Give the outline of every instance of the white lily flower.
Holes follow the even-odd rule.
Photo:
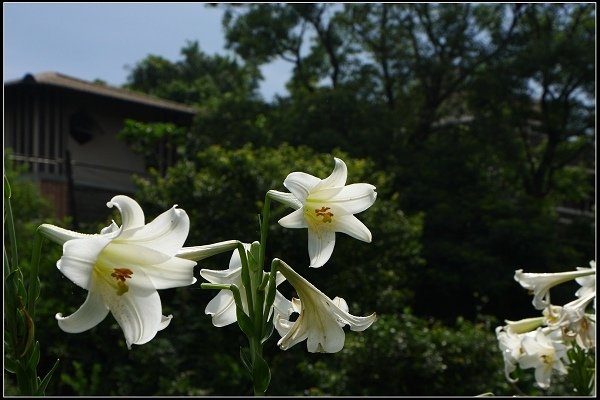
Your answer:
[[[88,296],[79,309],[65,318],[61,313],[55,315],[61,329],[70,333],[78,333],[91,329],[103,320],[110,311],[123,331],[128,348],[133,344],[145,344],[170,323],[172,316],[163,316],[160,298],[157,290],[192,285],[196,280],[193,276],[193,268],[196,262],[176,257],[187,237],[189,230],[189,218],[184,210],[173,207],[146,225],[143,211],[137,202],[128,196],[114,196],[107,207],[117,207],[121,214],[122,223],[120,227],[114,222],[97,234],[83,234],[47,224],[40,225],[40,231],[51,240],[63,246],[63,254],[56,265],[63,274],[77,285],[88,291]]]
[[[525,354],[522,345],[523,338],[528,335],[530,336],[535,334],[535,331],[530,331],[523,333],[517,333],[510,329],[509,326],[500,326],[496,328],[496,334],[499,346],[502,353],[505,367],[505,376],[508,381],[513,383],[518,380],[511,378],[510,374],[515,370],[521,356]]]
[[[246,290],[242,282],[242,265],[239,252],[237,249],[232,253],[228,270],[219,270],[201,269],[200,275],[211,283],[220,284],[234,284],[239,290],[243,308],[246,314],[249,312],[246,294]],[[215,297],[208,303],[205,309],[205,313],[212,316],[212,322],[215,327],[224,327],[237,321],[235,301],[231,290],[224,289],[219,291]],[[291,304],[277,289],[273,307],[281,313],[284,313],[291,308]],[[285,280],[281,273],[277,272],[276,279],[276,287]],[[247,252],[250,248],[250,244],[243,243],[243,247]]]
[[[596,285],[596,279],[595,270],[596,266],[594,260],[589,262],[590,268],[584,268],[578,267],[577,269],[581,271],[593,271],[593,275],[576,278],[576,282],[581,286],[576,293],[576,297],[585,297],[593,293],[594,295],[594,302],[593,306],[595,311],[596,305],[595,293]]]
[[[578,321],[576,325],[571,325],[571,329],[575,332],[576,336],[575,335],[576,342],[578,346],[584,349],[595,349],[596,345],[596,334],[595,319],[595,315],[590,314],[586,314],[583,318]]]
[[[347,173],[347,166],[341,159],[335,158],[335,166],[331,175],[325,179],[321,179],[303,172],[291,172],[284,181],[284,186],[292,193],[284,193],[273,190],[269,190],[270,197],[297,210],[279,220],[279,224],[288,228],[308,228],[308,248],[310,260],[310,267],[320,267],[328,261],[333,251],[335,244],[335,232],[342,232],[362,241],[371,242],[372,236],[368,228],[353,215],[370,207],[375,201],[377,194],[373,185],[362,183],[346,185]]]
[[[190,247],[184,247],[177,252],[177,257],[195,261],[199,261],[210,257],[217,254],[232,250],[236,248],[239,242],[235,240],[230,240],[207,245],[196,246]]]
[[[578,278],[595,275],[595,270],[588,269],[556,273],[524,273],[522,269],[520,269],[515,271],[514,279],[521,284],[521,286],[533,292],[534,296],[532,303],[536,309],[541,310],[550,305],[549,290],[553,287],[562,283]]]
[[[552,332],[548,335],[539,327],[534,336],[524,336],[522,343],[522,347],[525,353],[519,359],[519,364],[523,369],[531,368],[535,368],[535,376],[537,384],[543,388],[548,388],[550,384],[552,372],[555,370],[562,374],[568,374],[562,359],[566,359],[567,347],[560,340],[555,340],[551,337]],[[555,330],[556,334],[560,334],[559,330]]]
[[[560,318],[558,322],[563,329],[563,333],[567,339],[575,339],[579,347],[587,349],[595,347],[595,316],[592,314],[587,314],[585,311],[590,302],[595,298],[595,292],[589,292],[586,296],[579,298],[564,305],[561,309]]]
[[[506,331],[512,333],[517,334],[529,332],[534,330],[543,325],[546,320],[544,317],[534,317],[532,318],[528,318],[516,321],[505,320],[506,324]]]
[[[289,266],[280,260],[280,271],[295,289],[299,297],[292,299],[292,310],[300,315],[295,321],[290,321],[288,316],[276,314],[273,321],[277,330],[282,337],[277,344],[282,350],[286,350],[298,343],[307,340],[307,348],[309,352],[319,352],[334,353],[339,351],[343,348],[345,340],[344,326],[349,324],[352,331],[362,331],[368,328],[376,319],[376,314],[374,313],[366,317],[360,317],[349,314],[347,302],[339,297],[331,299],[297,273]]]

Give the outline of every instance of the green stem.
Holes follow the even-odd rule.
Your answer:
[[[260,292],[259,288],[262,282],[264,272],[262,266],[258,265],[255,269],[251,275],[251,287],[252,297],[254,300],[254,302],[249,304],[249,308],[253,308],[253,317],[251,317],[253,324],[254,328],[255,336],[260,338],[262,333],[262,312],[264,300],[264,291]],[[260,261],[260,253],[262,250],[262,244],[260,244],[259,254],[258,257]]]
[[[231,290],[231,285],[229,284],[221,284],[205,283],[201,283],[201,288],[204,289],[210,289],[227,290]]]
[[[28,288],[27,310],[31,318],[35,319],[35,303],[39,295],[40,290],[39,267],[42,246],[44,239],[38,228],[35,233],[32,253],[32,257],[29,283]]]
[[[270,290],[266,284],[271,280],[265,276],[264,269],[268,233],[269,229],[270,207],[270,197],[266,194],[260,222],[260,238],[257,265],[252,275],[250,292],[252,292],[254,303],[250,303],[254,311],[253,326],[254,324],[255,335],[249,337],[249,341],[253,371],[253,388],[255,396],[262,396],[265,394],[270,378],[270,373],[262,355],[263,347],[262,339],[265,334],[264,329],[265,325],[264,316],[268,316],[269,310],[265,306],[265,297],[269,296],[265,289]],[[269,375],[266,385],[260,382],[265,379],[265,374]],[[267,371],[257,367],[260,365],[265,366]],[[257,377],[256,373],[260,371]]]
[[[270,209],[270,198],[267,192],[267,196],[266,194],[262,213],[261,224],[260,223],[261,235],[260,241],[261,247],[260,246],[259,266],[262,271],[263,270],[266,250],[266,246],[269,227]]]
[[[4,303],[4,317],[6,333],[8,334],[6,339],[8,340],[12,351],[16,353],[18,346],[17,314],[17,293],[18,291],[14,276],[9,277],[10,270],[8,256],[6,252],[6,248],[3,249],[4,271],[4,296],[5,294]],[[15,275],[18,272],[14,272]]]
[[[238,250],[240,257],[242,266],[242,270],[241,274],[242,278],[242,282],[246,290],[246,295],[248,307],[248,311],[250,319],[253,320],[254,311],[253,310],[253,294],[251,289],[252,285],[251,281],[252,281],[250,274],[247,256],[246,251],[244,244],[240,242],[238,245]]]
[[[267,323],[269,316],[270,310],[274,302],[275,295],[276,289],[276,283],[277,267],[280,260],[276,259],[271,262],[271,270],[269,274],[269,280],[267,286],[267,292],[264,306],[263,315],[263,327]]]
[[[11,251],[11,265],[13,270],[18,268],[18,259],[17,242],[14,222],[13,215],[10,198],[11,194],[10,186],[5,175],[4,179],[5,197],[5,222],[7,226],[7,229]]]
[[[253,338],[249,338],[249,342],[251,355],[252,365],[256,365],[258,357],[256,356],[258,355],[262,357],[262,346],[260,342],[256,337],[251,337]],[[256,378],[253,373],[253,391],[255,396],[265,395],[263,392],[262,394],[255,383]]]

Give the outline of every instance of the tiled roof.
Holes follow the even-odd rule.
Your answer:
[[[24,83],[34,83],[55,86],[93,94],[101,96],[110,97],[122,100],[180,112],[190,114],[195,114],[196,110],[192,107],[179,103],[159,98],[142,93],[127,90],[93,83],[59,73],[55,72],[46,72],[37,74],[27,74],[24,78],[5,82],[5,87]]]

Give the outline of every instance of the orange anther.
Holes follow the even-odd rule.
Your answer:
[[[334,214],[330,212],[329,213],[330,207],[326,207],[324,206],[320,209],[315,209],[316,216],[319,217],[319,216],[323,217],[322,221],[327,223],[331,223],[332,222],[332,218]]]

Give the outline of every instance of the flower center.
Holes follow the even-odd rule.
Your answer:
[[[324,206],[320,208],[322,209],[315,209],[315,213],[317,217],[322,217],[322,222],[327,223],[331,223],[332,221],[332,217],[335,215],[331,212],[327,210],[330,210],[330,207],[326,207]]]
[[[114,268],[114,272],[110,274],[112,278],[113,276],[117,281],[117,295],[121,296],[128,291],[128,287],[126,283],[126,279],[131,279],[131,276],[134,272],[127,268]]]
[[[542,354],[541,357],[543,363],[547,366],[551,366],[553,363],[554,359],[552,355],[548,354]]]

